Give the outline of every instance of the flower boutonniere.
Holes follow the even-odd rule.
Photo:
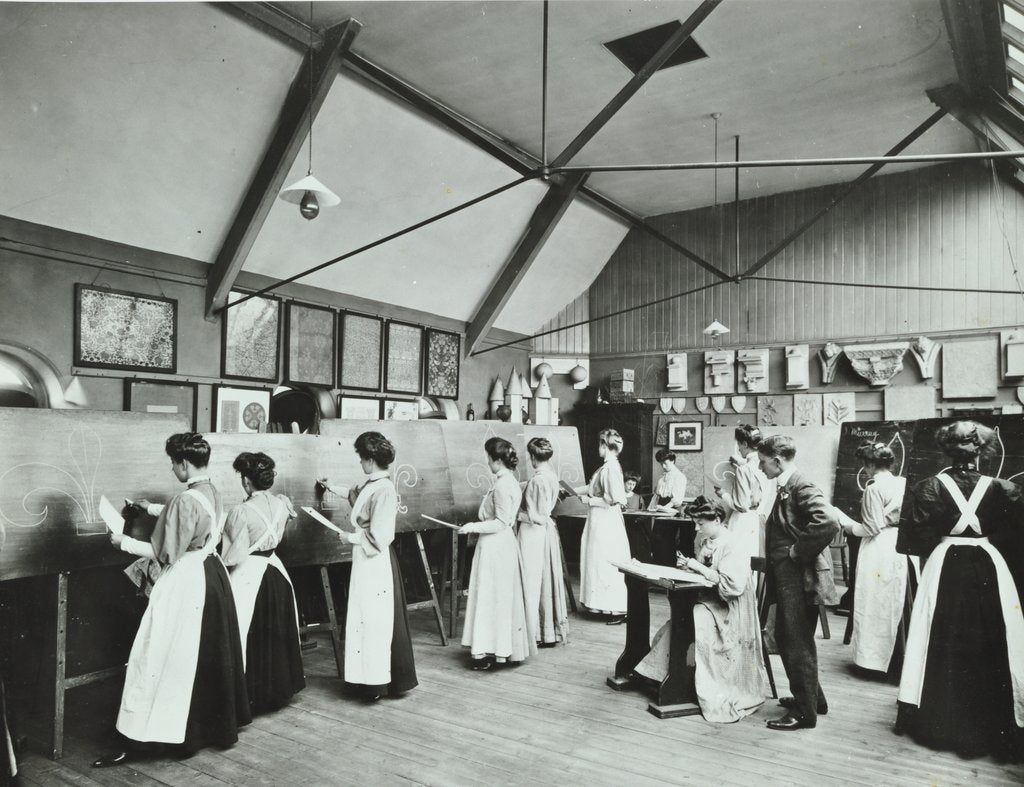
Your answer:
[[[784,487],[779,492],[779,498],[784,501],[789,499],[790,493],[788,489]]]

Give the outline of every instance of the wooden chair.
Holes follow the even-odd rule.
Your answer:
[[[766,559],[762,557],[751,557],[751,570],[757,574],[756,604],[756,610],[760,629],[763,658],[773,698],[777,699],[778,695],[769,653],[765,639],[766,635],[765,625],[770,605],[767,599],[766,584],[763,576],[767,566]]]
[[[840,562],[844,585],[849,585],[849,548],[845,532],[841,527],[830,546],[831,549],[835,549],[839,551]]]

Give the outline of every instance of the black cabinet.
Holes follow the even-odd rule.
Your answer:
[[[584,468],[588,479],[600,466],[602,462],[598,452],[598,436],[602,430],[610,428],[620,432],[624,442],[624,448],[620,455],[620,462],[624,471],[631,470],[640,473],[641,479],[638,491],[650,493],[653,483],[653,415],[656,405],[652,403],[630,403],[626,404],[576,404],[574,411],[581,447]]]

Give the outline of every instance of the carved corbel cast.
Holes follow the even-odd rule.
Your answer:
[[[855,371],[873,386],[882,387],[888,384],[894,376],[903,369],[903,357],[909,346],[905,341],[889,343],[865,345],[851,345],[844,348],[844,352],[849,359]]]
[[[808,389],[809,385],[809,345],[796,345],[785,347],[787,375],[786,388],[790,390]]]
[[[922,336],[917,339],[911,347],[910,351],[918,365],[921,375],[923,379],[931,379],[934,375],[934,366],[941,348],[941,344],[930,339],[928,337]]]
[[[688,388],[687,371],[687,357],[686,353],[671,353],[667,355],[667,390],[672,391],[686,391]]]
[[[769,388],[768,366],[769,349],[740,349],[736,355],[740,371],[740,379],[737,388],[740,393],[766,393]]]
[[[731,394],[735,392],[735,352],[731,350],[714,350],[705,352],[705,394]]]
[[[818,356],[822,372],[822,380],[823,384],[831,384],[833,380],[838,364],[843,352],[842,348],[834,342],[829,342],[819,351]]]

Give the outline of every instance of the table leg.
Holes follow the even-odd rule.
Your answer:
[[[616,664],[614,676],[607,678],[606,684],[617,691],[629,688],[630,684],[629,674],[650,650],[650,611],[647,584],[642,580],[627,574],[625,578],[627,589],[626,645]]]

